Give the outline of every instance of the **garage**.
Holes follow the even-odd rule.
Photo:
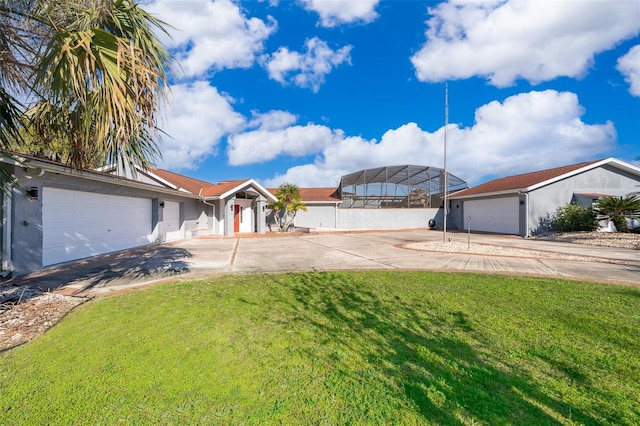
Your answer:
[[[180,215],[180,203],[176,202],[165,201],[163,209],[163,223],[165,228],[166,236],[166,241],[171,241],[176,240],[181,238]]]
[[[42,233],[43,237],[42,262],[44,266],[145,245],[152,242],[152,207],[151,199],[139,198],[44,187],[42,197]]]
[[[519,199],[516,197],[503,197],[477,200],[464,200],[465,229],[467,229],[466,218],[471,217],[471,231],[478,231],[508,234],[519,234]]]

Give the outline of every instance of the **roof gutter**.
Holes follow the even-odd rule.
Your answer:
[[[77,171],[66,166],[53,164],[32,159],[23,159],[19,161],[9,159],[1,156],[0,161],[20,167],[24,167],[34,169],[39,169],[53,173],[84,178],[89,180],[123,186],[171,195],[178,195],[182,197],[196,199],[202,199],[203,197],[176,189],[165,188],[141,182],[134,181],[127,179],[110,175],[97,173],[87,170],[81,170]]]
[[[466,195],[460,195],[456,196],[454,193],[449,196],[450,199],[460,199],[462,200],[472,198],[485,197],[489,197],[505,195],[512,195],[525,194],[529,192],[530,188],[521,188],[519,189],[511,189],[507,190],[490,192],[486,193],[478,193]]]
[[[257,189],[259,193],[272,202],[277,201],[277,198],[271,193],[265,189],[260,185],[253,179],[249,179],[239,185],[228,190],[222,194],[218,195],[209,196],[205,197],[206,199],[213,200],[225,199],[232,195],[249,187],[253,186]]]

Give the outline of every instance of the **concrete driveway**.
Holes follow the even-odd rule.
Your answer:
[[[640,250],[618,249],[524,239],[519,237],[482,234],[471,234],[471,244],[484,244],[578,255],[597,258],[597,261],[574,261],[529,257],[519,257],[437,252],[414,250],[403,247],[406,243],[428,241],[443,241],[442,231],[421,229],[399,231],[280,235],[252,236],[232,238],[200,238],[138,249],[54,266],[14,280],[13,284],[27,284],[68,294],[102,294],[169,280],[200,278],[218,274],[345,270],[371,270],[382,269],[480,272],[487,273],[540,276],[640,285]],[[448,240],[467,242],[467,234],[448,232]]]

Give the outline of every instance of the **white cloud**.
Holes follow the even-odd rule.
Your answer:
[[[320,16],[321,20],[320,24],[325,27],[334,27],[343,24],[355,23],[356,22],[369,23],[375,20],[379,16],[375,10],[380,0],[302,0],[303,7],[307,10],[317,12]]]
[[[495,101],[476,109],[474,126],[464,129],[455,126],[450,130],[449,159],[454,171],[462,178],[471,182],[476,182],[488,176],[504,176],[556,167],[593,159],[608,152],[614,147],[617,136],[613,123],[597,124],[586,124],[580,118],[585,112],[574,93],[547,90],[540,92],[534,91],[509,97],[502,103]]]
[[[636,1],[512,1],[494,0],[483,2],[453,0],[428,9],[432,17],[427,21],[426,42],[411,59],[418,78],[422,81],[434,82],[480,76],[487,78],[493,85],[501,87],[512,85],[516,79],[523,78],[534,84],[561,76],[578,77],[584,75],[592,64],[595,54],[612,48],[620,41],[632,37],[640,32],[640,4]]]
[[[168,29],[172,39],[163,38],[164,43],[172,52],[180,64],[182,71],[177,71],[178,77],[183,72],[186,77],[199,76],[226,68],[247,68],[253,65],[257,57],[262,51],[264,42],[275,30],[277,25],[271,17],[268,22],[255,18],[249,18],[243,15],[239,7],[229,0],[186,0],[180,1],[158,0],[143,7],[176,29]]]
[[[637,45],[630,49],[628,53],[618,59],[617,68],[624,76],[626,81],[630,84],[629,92],[634,96],[640,97],[640,45]]]
[[[350,52],[353,46],[349,45],[333,51],[326,42],[315,37],[305,41],[306,52],[302,53],[291,51],[285,47],[281,47],[271,55],[265,55],[261,59],[271,78],[281,83],[289,82],[301,87],[310,88],[317,93],[327,74],[334,68],[346,62],[350,64]]]
[[[270,179],[261,180],[261,183],[266,187],[274,188],[278,187],[283,183],[292,183],[302,188],[325,187],[338,187],[340,177],[354,170],[333,169],[328,167],[320,167],[315,164],[306,164],[299,166],[293,167],[287,170],[285,174],[277,175]]]
[[[298,120],[297,116],[286,111],[278,110],[273,110],[266,113],[260,113],[254,112],[251,120],[246,127],[251,128],[258,128],[261,130],[273,130],[282,129],[293,124]]]
[[[309,155],[321,151],[326,145],[339,136],[339,132],[334,132],[326,126],[310,124],[303,126],[298,125],[281,129],[257,130],[239,134],[229,137],[227,154],[231,165],[239,165],[265,162],[282,155],[287,155],[297,157]]]
[[[171,87],[172,93],[172,107],[167,109],[166,113],[167,121],[163,129],[170,137],[164,135],[162,147],[163,159],[160,163],[162,167],[174,169],[186,169],[193,168],[208,155],[215,153],[217,146],[222,138],[228,134],[239,130],[244,126],[245,120],[243,116],[234,111],[231,105],[231,100],[219,93],[216,88],[210,86],[208,82],[200,81],[190,84],[179,84]]]
[[[495,101],[477,108],[474,126],[463,128],[451,123],[448,129],[448,154],[447,167],[450,172],[472,184],[476,184],[490,177],[511,175],[575,163],[591,159],[609,152],[615,143],[616,133],[612,123],[598,124],[586,124],[579,118],[585,113],[574,93],[547,90],[542,92],[529,92],[510,97],[502,102]],[[352,137],[336,137],[341,134],[334,131],[334,138],[326,145],[313,163],[295,167],[269,180],[268,184],[273,187],[283,182],[290,182],[300,186],[333,186],[342,175],[365,168],[388,165],[414,164],[443,167],[443,127],[432,133],[422,130],[414,123],[408,123],[398,128],[387,131],[379,141]]]

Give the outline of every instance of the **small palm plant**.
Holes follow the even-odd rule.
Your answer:
[[[595,209],[598,213],[598,218],[601,219],[607,218],[613,222],[619,232],[627,232],[629,231],[626,220],[627,218],[632,219],[640,218],[640,197],[636,195],[629,195],[622,197],[603,197],[597,201]]]
[[[306,211],[307,209],[302,199],[299,188],[296,185],[288,183],[283,183],[274,194],[278,200],[267,207],[272,209],[276,223],[280,232],[286,232],[292,224],[298,211],[302,210]]]

